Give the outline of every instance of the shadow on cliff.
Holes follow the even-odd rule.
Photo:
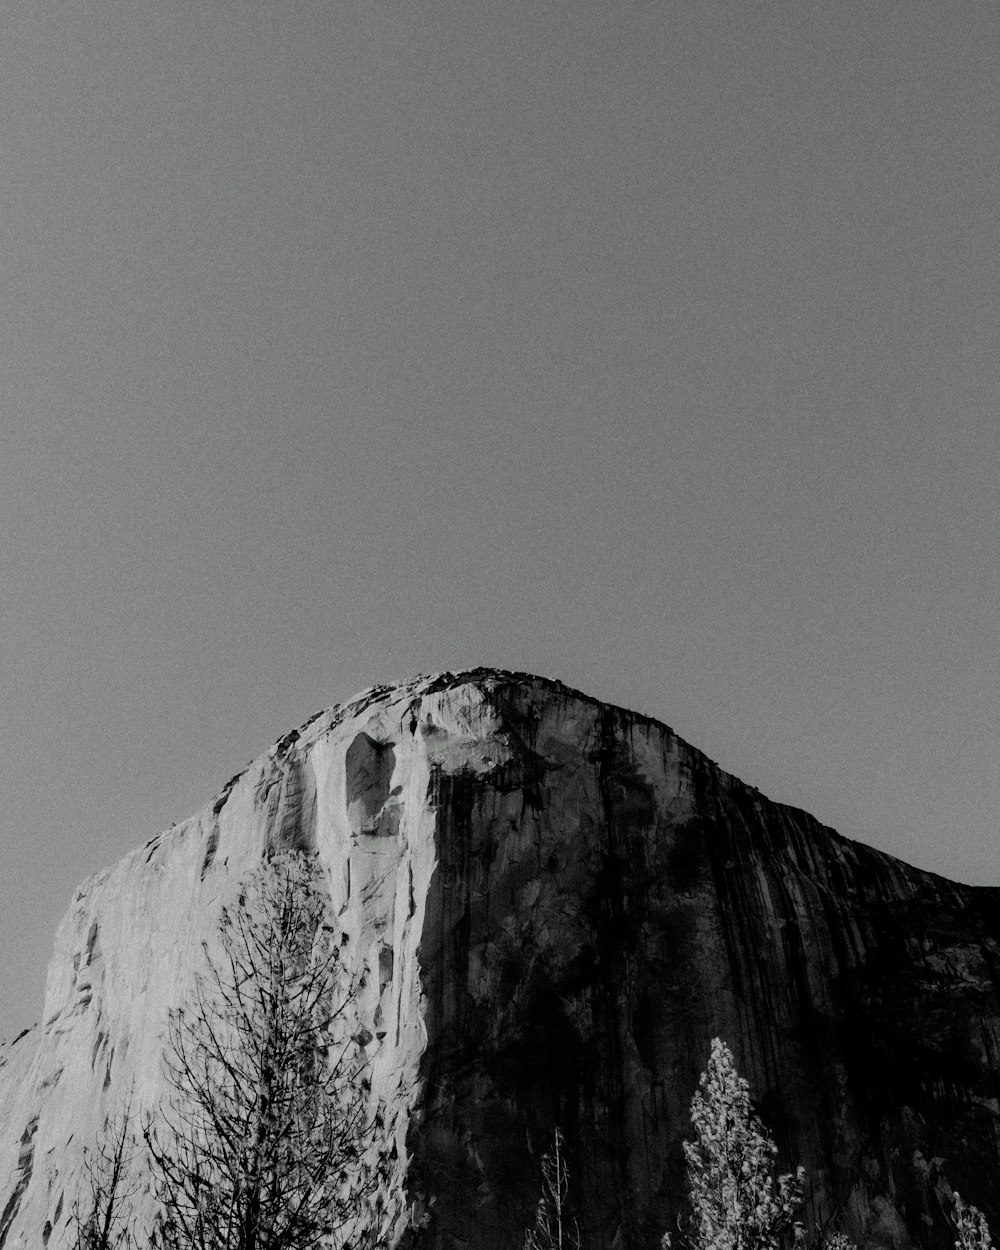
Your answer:
[[[807,1218],[813,1230],[839,1228],[866,1245],[950,1247],[954,1239],[946,1217],[949,1180],[1000,1228],[997,1192],[1000,1007],[999,893],[954,885],[855,844],[726,776],[662,727],[641,725],[619,708],[594,708],[593,727],[582,750],[544,759],[526,695],[509,695],[496,712],[505,729],[506,763],[490,772],[434,770],[431,785],[439,861],[431,884],[420,951],[428,1044],[421,1063],[422,1103],[409,1131],[409,1190],[430,1218],[407,1238],[433,1247],[508,1250],[520,1245],[539,1194],[539,1162],[558,1124],[566,1136],[572,1193],[585,1249],[648,1250],[672,1224],[685,1196],[681,1141],[689,1132],[689,1103],[714,1035],[728,1040],[778,1147],[781,1169],[804,1163],[812,1180]],[[639,767],[634,736],[645,734],[645,770]]]

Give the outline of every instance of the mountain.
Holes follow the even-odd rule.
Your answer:
[[[953,883],[848,840],[728,775],[664,725],[538,677],[478,668],[374,688],[289,733],[201,810],[82,885],[57,933],[42,1023],[3,1049],[0,1074],[0,1247],[68,1247],[67,1217],[81,1182],[81,1155],[130,1089],[135,1107],[151,1109],[163,1094],[162,1053],[167,1009],[182,1002],[216,935],[220,908],[271,849],[313,849],[325,871],[333,907],[366,982],[374,1088],[384,1101],[397,1157],[389,1195],[402,1242],[442,1250],[519,1248],[539,1192],[539,1162],[557,1124],[564,1130],[584,1249],[651,1250],[674,1221],[684,1189],[681,1141],[689,1132],[689,1101],[715,1035],[729,1042],[787,1169],[801,1161],[811,1177],[810,1225],[843,1230],[863,1246],[949,1247],[950,1185],[1000,1224],[1000,893]]]

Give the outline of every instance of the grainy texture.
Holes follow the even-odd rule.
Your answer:
[[[788,1165],[804,1162],[813,1181],[808,1215],[869,1245],[943,1247],[953,1242],[945,1220],[949,1181],[999,1225],[1000,895],[951,883],[845,839],[730,777],[662,725],[536,677],[481,669],[373,689],[287,735],[194,818],[166,832],[82,886],[58,932],[41,1025],[4,1050],[0,1072],[0,1246],[64,1248],[68,1213],[80,1182],[80,1151],[131,1086],[138,1106],[154,1108],[164,1089],[160,1058],[168,1008],[182,1001],[225,901],[268,848],[315,848],[356,967],[366,974],[375,1091],[386,1101],[398,1162],[387,1196],[404,1239],[442,1250],[518,1247],[537,1201],[539,1161],[557,1124],[563,1128],[584,1247],[653,1247],[674,1218],[683,1189],[681,1139],[689,1132],[688,1105],[713,1035],[726,1038]]]

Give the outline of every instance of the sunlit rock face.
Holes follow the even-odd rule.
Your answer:
[[[271,850],[290,846],[317,852],[356,970],[363,971],[374,1081],[397,1151],[388,1198],[398,1239],[442,1250],[520,1247],[538,1192],[538,1162],[557,1124],[565,1134],[584,1249],[654,1247],[680,1207],[689,1102],[713,1035],[728,1040],[787,1167],[802,1161],[812,1178],[809,1222],[843,1230],[862,1245],[945,1247],[954,1241],[945,1217],[951,1184],[1000,1227],[1000,898],[997,891],[956,885],[849,841],[727,775],[660,724],[535,677],[479,669],[374,689],[293,731],[231,783],[198,816],[166,832],[81,887],[57,935],[42,1024],[4,1050],[0,1075],[0,1246],[68,1247],[68,1216],[81,1182],[81,1154],[130,1089],[134,1108],[153,1110],[163,1093],[162,1050],[168,1008],[183,1002],[239,881]]]

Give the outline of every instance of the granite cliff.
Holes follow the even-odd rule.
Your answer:
[[[161,1050],[167,1009],[183,1000],[226,899],[269,848],[298,847],[316,851],[359,970],[366,969],[374,1087],[385,1103],[397,1161],[389,1196],[401,1239],[437,1248],[518,1248],[537,1195],[539,1159],[558,1123],[566,1135],[585,1250],[654,1248],[679,1206],[689,1102],[714,1034],[728,1040],[786,1163],[804,1162],[812,1181],[809,1216],[869,1247],[950,1246],[946,1214],[951,1183],[1000,1225],[1000,891],[957,885],[848,840],[729,776],[663,725],[537,677],[483,669],[375,688],[289,733],[194,817],[162,834],[80,887],[57,934],[42,1023],[3,1049],[0,1071],[0,1247],[64,1247],[83,1152],[129,1088],[142,1106],[154,1106],[163,1089]]]

